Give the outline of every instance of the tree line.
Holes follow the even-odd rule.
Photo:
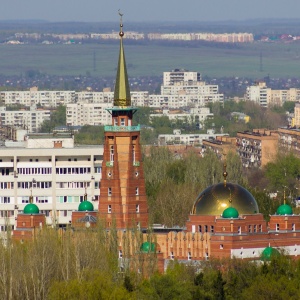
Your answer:
[[[127,240],[122,240],[124,252],[123,261],[128,263],[128,267],[122,268],[118,256],[118,245],[114,228],[109,234],[100,226],[95,229],[87,229],[73,232],[70,228],[62,233],[53,228],[46,228],[37,232],[33,241],[21,243],[13,242],[9,238],[6,244],[0,242],[0,299],[11,300],[40,300],[44,299],[59,300],[129,299],[154,300],[185,299],[190,300],[205,299],[209,300],[222,299],[300,299],[300,261],[291,259],[283,254],[272,257],[270,261],[252,261],[232,259],[201,261],[182,264],[176,261],[169,261],[166,273],[158,273],[156,267],[157,263],[155,254],[141,252],[138,243],[133,256],[126,255],[126,243],[130,243],[132,236],[128,235]],[[148,270],[146,274],[141,272],[143,259],[147,261]]]

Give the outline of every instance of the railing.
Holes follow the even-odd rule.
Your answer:
[[[107,125],[105,126],[104,127],[104,131],[120,132],[125,131],[125,132],[132,131],[140,131],[140,125],[134,126],[115,126]]]

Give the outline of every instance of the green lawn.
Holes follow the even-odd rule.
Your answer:
[[[145,75],[161,75],[163,71],[167,71],[176,68],[184,68],[190,70],[199,71],[203,74],[211,77],[232,76],[246,76],[254,78],[259,78],[268,74],[272,77],[298,77],[300,73],[300,43],[284,44],[276,44],[258,43],[241,45],[234,49],[201,46],[197,48],[149,45],[125,45],[126,57],[130,77]],[[0,47],[0,73],[8,75],[18,75],[30,69],[37,70],[44,73],[60,75],[84,75],[88,72],[93,75],[100,76],[115,76],[119,48],[117,44],[83,45],[2,45]],[[96,72],[93,71],[93,61],[94,51],[96,56]],[[263,72],[260,72],[260,54],[262,52]]]

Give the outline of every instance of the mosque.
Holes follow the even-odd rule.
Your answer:
[[[200,193],[195,202],[184,228],[168,228],[151,226],[148,222],[148,211],[140,139],[140,126],[132,126],[132,120],[137,108],[132,107],[123,44],[123,24],[121,15],[120,30],[120,48],[114,97],[114,107],[108,110],[112,117],[112,124],[105,127],[104,152],[102,166],[102,177],[100,189],[100,198],[98,210],[94,209],[92,202],[88,201],[86,193],[77,210],[73,212],[71,225],[74,231],[89,228],[93,229],[100,220],[108,232],[112,227],[117,229],[117,233],[119,249],[119,258],[135,256],[137,252],[156,254],[158,269],[163,272],[170,260],[176,259],[181,262],[190,263],[217,258],[234,258],[254,260],[268,259],[281,248],[286,254],[298,258],[300,254],[300,216],[293,214],[292,207],[284,202],[270,218],[269,222],[265,221],[254,198],[250,192],[241,186],[227,181],[226,162],[224,165],[223,182],[210,186]],[[41,214],[37,205],[32,203],[32,196],[30,202],[26,205],[22,214],[18,214],[16,228],[13,232],[13,239],[23,241],[32,239],[37,229],[43,228],[45,224],[45,216]],[[127,253],[122,242],[126,237],[134,244]],[[132,234],[141,237],[133,239]]]

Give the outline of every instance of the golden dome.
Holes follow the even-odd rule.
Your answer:
[[[252,214],[259,213],[258,205],[255,199],[249,191],[239,185],[230,183],[226,183],[226,187],[223,183],[219,183],[211,186],[207,188],[199,195],[194,204],[192,210],[192,214],[199,215],[213,215],[220,216],[225,209],[231,205],[237,209],[240,215],[247,214]]]

